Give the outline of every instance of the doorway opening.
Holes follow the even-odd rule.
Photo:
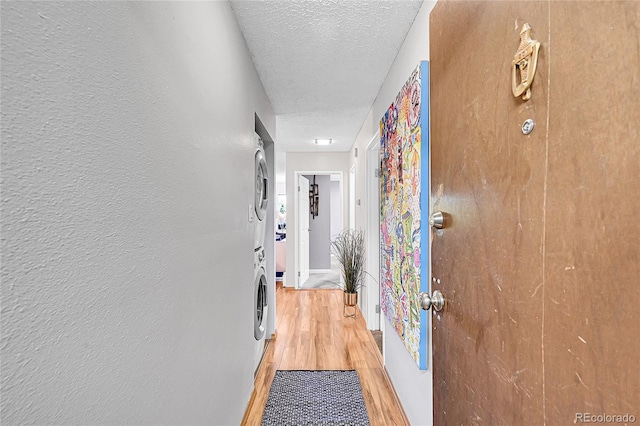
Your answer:
[[[296,273],[295,288],[338,288],[340,275],[336,275],[336,263],[332,260],[331,249],[331,241],[343,230],[343,171],[296,171],[295,175],[297,191],[295,198],[296,230]],[[313,201],[315,209],[311,211]]]

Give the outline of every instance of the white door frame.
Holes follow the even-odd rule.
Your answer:
[[[367,269],[372,276],[367,276],[367,284],[365,288],[367,289],[366,320],[367,328],[371,330],[379,330],[381,326],[380,291],[379,275],[380,265],[379,257],[380,253],[379,233],[380,227],[380,208],[379,204],[380,196],[380,192],[378,170],[380,166],[379,155],[380,150],[379,137],[380,134],[378,130],[366,147],[366,171],[367,211],[366,222],[367,236],[366,240],[367,248]]]
[[[357,177],[356,170],[356,164],[353,164],[350,169],[349,174],[349,192],[348,196],[349,202],[349,230],[356,230],[356,181]],[[366,324],[367,312],[367,292],[362,286],[358,291],[359,297],[358,302],[358,306],[362,313],[365,319]]]
[[[344,226],[344,172],[339,170],[329,171],[323,170],[319,171],[298,170],[294,171],[296,196],[294,196],[294,211],[296,227],[298,227],[300,222],[300,216],[298,196],[297,192],[298,180],[301,175],[339,175],[340,189],[342,203],[340,207],[341,211],[340,213],[343,218],[343,228]],[[299,236],[296,229],[294,240],[294,257],[295,255],[294,264],[295,269],[293,272],[294,276],[295,288],[298,289],[300,284],[298,279],[299,267]]]
[[[355,217],[356,195],[356,168],[355,164],[351,166],[349,173],[349,229],[355,230]]]
[[[309,207],[309,189],[310,185],[309,180],[304,176],[299,173],[296,177],[296,183],[297,189],[295,197],[300,214],[298,214],[296,220],[297,230],[296,234],[297,238],[298,255],[296,259],[297,270],[295,282],[295,289],[299,288],[309,277],[309,208],[302,209],[301,203]],[[306,245],[302,242],[306,240]]]

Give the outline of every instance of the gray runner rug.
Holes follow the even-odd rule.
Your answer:
[[[262,421],[262,425],[268,426],[299,425],[370,425],[358,375],[355,370],[277,370],[271,386]]]

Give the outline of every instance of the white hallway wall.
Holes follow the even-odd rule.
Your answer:
[[[332,242],[338,234],[342,231],[343,227],[343,214],[342,201],[341,182],[332,180],[331,183],[331,213],[331,228],[330,233]]]
[[[351,163],[356,165],[356,199],[361,199],[361,205],[356,207],[356,228],[366,229],[367,219],[366,207],[368,203],[366,188],[366,147],[379,129],[380,120],[414,69],[420,61],[429,59],[429,14],[436,2],[425,1],[398,54],[358,135],[350,157]],[[433,412],[431,358],[428,362],[429,370],[420,371],[391,325],[387,321],[384,335],[385,355],[385,365],[407,415],[412,425],[429,425],[433,423]],[[359,149],[358,159],[354,157],[353,149]],[[431,346],[429,342],[429,358],[431,355]]]
[[[303,172],[324,172],[341,171],[343,174],[343,198],[342,202],[343,210],[343,223],[347,223],[348,211],[348,201],[347,184],[349,165],[349,152],[317,153],[289,152],[286,155],[287,221],[287,242],[286,249],[287,255],[286,266],[287,272],[285,275],[284,286],[290,287],[294,287],[298,269],[297,260],[297,224],[295,214],[297,190],[297,180],[295,174],[296,171]]]
[[[2,234],[2,425],[37,424],[239,424],[253,387],[253,227],[248,221],[248,205],[253,202],[253,130],[256,111],[275,140],[275,118],[230,7],[226,2],[2,2],[2,162],[1,166]]]
[[[330,246],[331,228],[331,214],[333,207],[331,204],[331,184],[329,175],[315,175],[311,174],[305,176],[312,185],[315,177],[315,181],[318,186],[319,199],[318,210],[318,214],[314,219],[309,213],[309,227],[310,231],[309,238],[309,262],[310,270],[326,270],[331,268]]]

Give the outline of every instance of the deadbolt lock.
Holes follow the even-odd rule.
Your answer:
[[[429,223],[430,227],[438,229],[440,229],[444,228],[445,222],[445,216],[443,212],[438,211],[433,213],[429,216]]]

